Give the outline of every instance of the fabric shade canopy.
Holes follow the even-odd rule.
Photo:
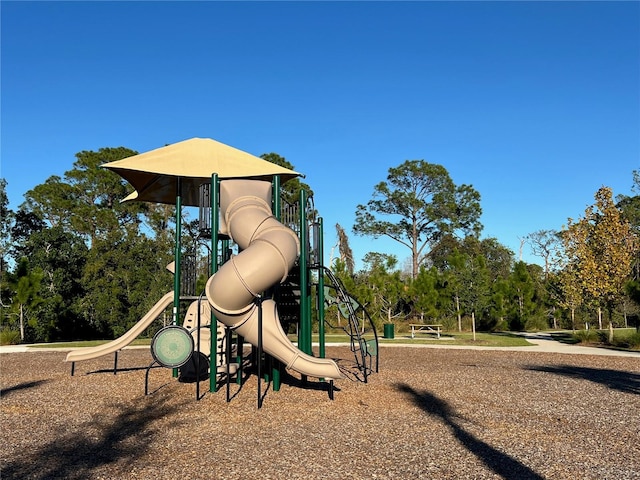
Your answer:
[[[211,139],[203,138],[194,138],[102,165],[102,166],[117,173],[129,182],[136,190],[122,201],[134,200],[168,204],[175,204],[177,195],[181,193],[181,204],[189,206],[199,206],[199,188],[201,184],[210,182],[212,174],[217,173],[220,179],[241,178],[251,178],[271,181],[274,175],[279,175],[283,183],[301,174]],[[180,178],[181,192],[177,191]]]

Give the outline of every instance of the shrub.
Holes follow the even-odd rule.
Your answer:
[[[542,315],[538,315],[530,317],[526,320],[525,325],[525,331],[540,331],[548,329],[548,322],[547,318]]]
[[[598,343],[601,339],[599,332],[596,330],[590,329],[588,330],[581,330],[577,331],[572,335],[575,340],[580,343]]]
[[[20,332],[16,330],[6,329],[2,329],[0,332],[0,345],[15,345],[20,343]]]
[[[636,349],[640,348],[640,332],[632,332],[634,333],[616,335],[614,339],[613,345],[617,347],[624,348]]]
[[[633,333],[627,338],[628,342],[629,348],[640,349],[640,332],[637,331]]]
[[[435,323],[439,323],[443,325],[443,330],[446,331],[457,331],[458,327],[457,318],[448,316],[443,318],[442,318],[435,322]]]

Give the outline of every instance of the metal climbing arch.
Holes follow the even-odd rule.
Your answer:
[[[336,277],[330,269],[322,267],[322,271],[330,281],[330,285],[324,284],[324,296],[326,305],[336,305],[340,312],[347,321],[345,326],[335,326],[325,319],[325,323],[332,328],[341,328],[350,337],[350,348],[354,355],[356,364],[363,377],[362,381],[366,383],[370,374],[378,372],[379,364],[379,358],[378,354],[379,348],[377,331],[373,322],[366,310],[353,296],[349,295],[340,279]]]

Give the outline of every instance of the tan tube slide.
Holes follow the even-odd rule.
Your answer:
[[[120,337],[107,343],[93,347],[84,347],[68,352],[65,362],[74,362],[87,360],[96,358],[119,351],[134,341],[138,336],[142,334],[147,327],[152,324],[173,301],[173,290],[165,294],[130,330]]]
[[[221,232],[229,235],[239,247],[241,251],[222,266],[219,271],[208,280],[205,291],[217,319],[232,328],[254,346],[258,346],[258,319],[259,309],[254,300],[267,289],[285,280],[299,254],[299,242],[295,233],[277,220],[271,213],[271,183],[257,180],[223,180],[220,185]],[[262,302],[262,330],[264,351],[283,362],[287,367],[304,375],[320,378],[334,379],[343,378],[337,365],[333,360],[316,358],[297,349],[288,339],[280,324],[275,302],[269,299]]]

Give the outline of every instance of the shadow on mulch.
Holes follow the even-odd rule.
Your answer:
[[[142,454],[146,451],[156,435],[152,427],[154,422],[178,410],[181,406],[168,406],[157,400],[151,403],[142,400],[134,405],[128,406],[117,405],[120,411],[115,418],[108,415],[101,419],[102,423],[97,425],[93,421],[90,426],[100,431],[100,436],[94,437],[74,431],[60,429],[55,439],[39,448],[26,452],[18,459],[8,460],[2,471],[2,479],[31,479],[35,480],[56,479],[77,480],[93,478],[93,471],[107,465],[125,464],[130,465]]]
[[[532,480],[545,480],[542,476],[506,453],[500,451],[466,431],[459,423],[460,417],[448,403],[426,390],[417,391],[407,384],[402,383],[394,385],[397,390],[409,395],[414,404],[422,409],[427,415],[439,418],[449,427],[454,435],[463,446],[485,464],[490,469],[497,474],[507,479]]]
[[[529,370],[550,373],[576,379],[586,380],[603,385],[611,389],[620,391],[625,393],[640,394],[640,374],[622,371],[565,365],[559,366],[531,366],[527,368]]]
[[[50,381],[48,380],[37,380],[39,381],[34,381],[22,383],[8,388],[0,389],[0,397],[5,397],[9,394],[18,391],[28,389],[35,388]]]

